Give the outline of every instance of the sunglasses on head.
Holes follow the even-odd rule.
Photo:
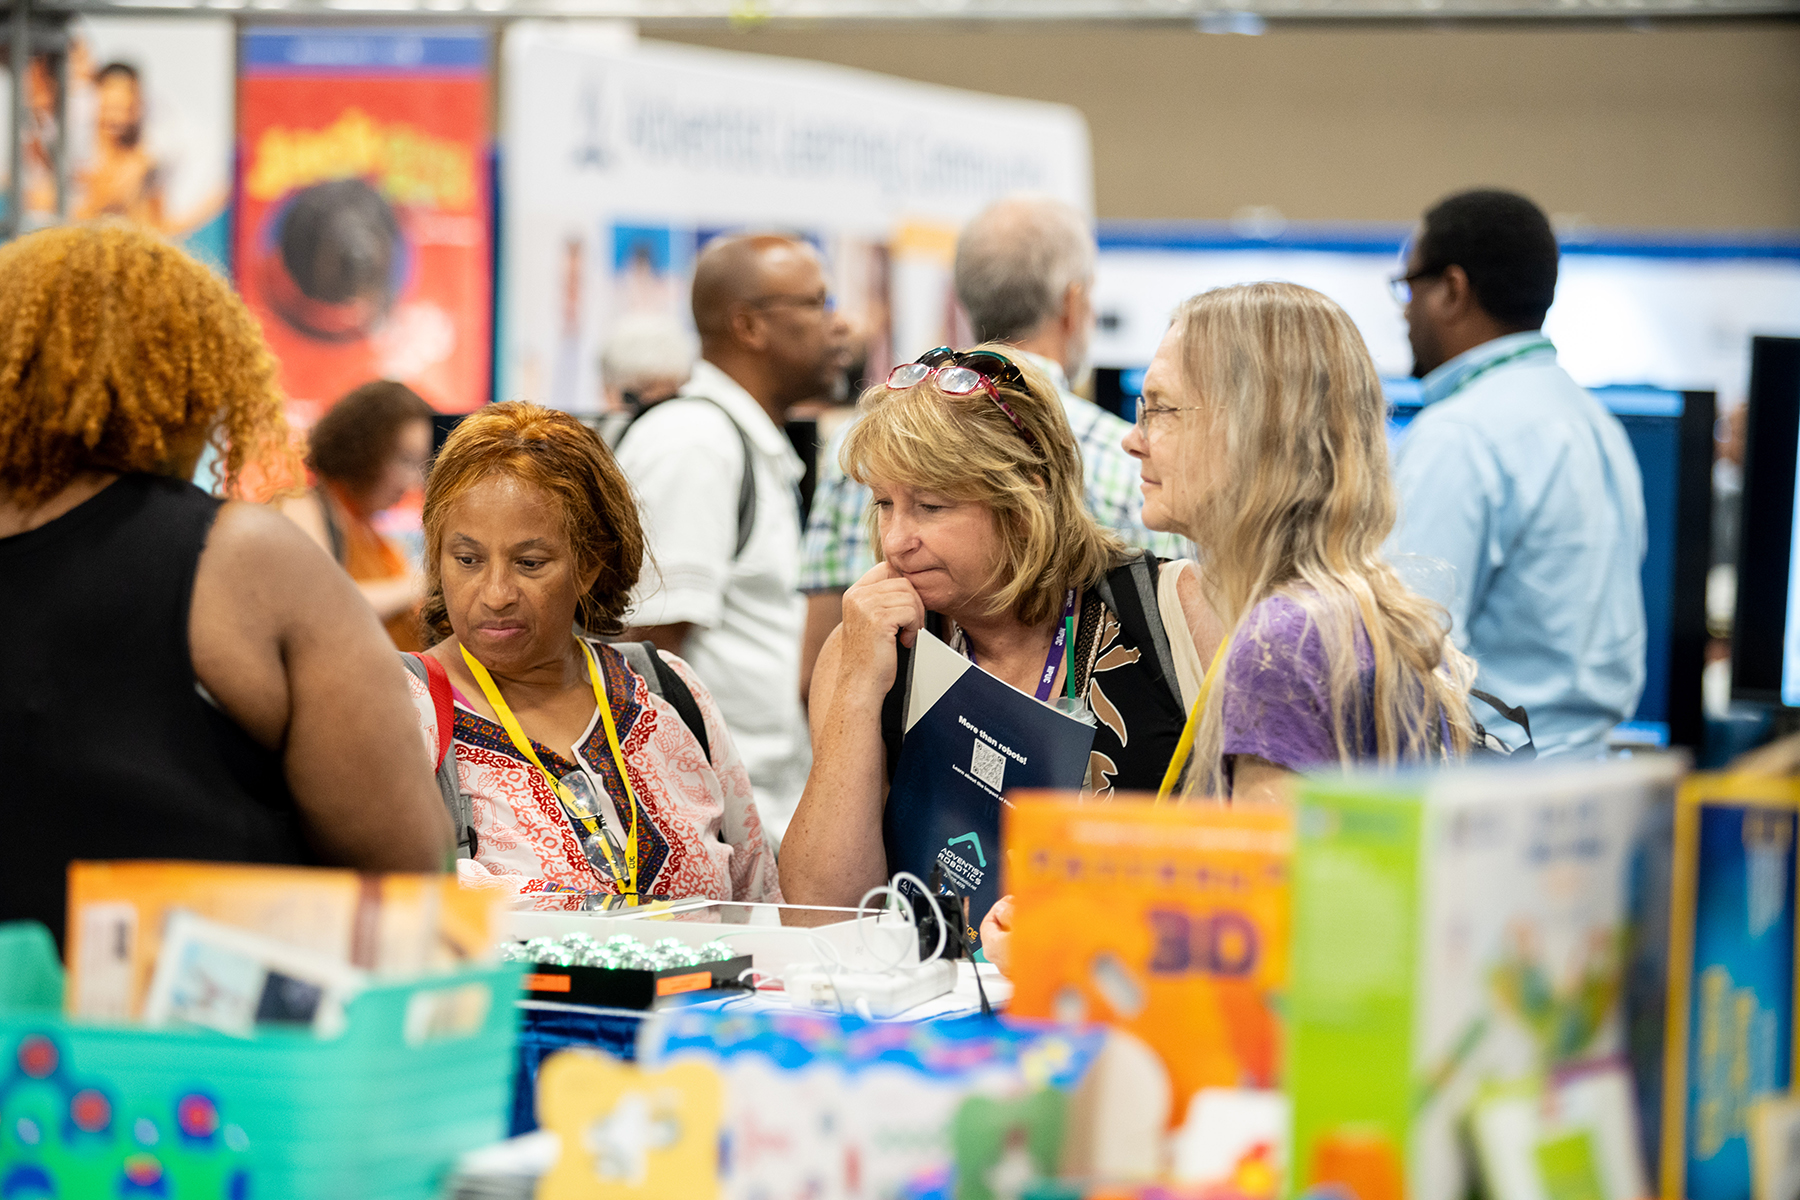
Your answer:
[[[885,383],[889,390],[906,390],[934,378],[939,389],[948,395],[961,396],[983,390],[1008,418],[1021,435],[1034,447],[1039,443],[1000,394],[996,383],[1024,390],[1025,378],[1015,364],[1002,355],[989,351],[957,352],[947,347],[940,347],[927,352],[914,362],[895,367]]]

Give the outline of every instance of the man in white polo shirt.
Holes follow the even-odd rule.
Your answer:
[[[638,495],[653,563],[634,598],[634,636],[684,657],[714,696],[747,767],[766,832],[777,843],[797,803],[810,757],[798,699],[799,656],[805,601],[797,592],[800,534],[797,491],[804,467],[782,428],[787,408],[795,402],[828,393],[847,358],[847,327],[835,313],[819,259],[806,243],[777,234],[722,237],[706,246],[696,264],[692,303],[703,356],[682,390],[632,423],[616,455]]]

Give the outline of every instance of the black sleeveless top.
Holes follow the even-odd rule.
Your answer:
[[[1173,680],[1167,678],[1151,645],[1148,621],[1160,621],[1160,615],[1136,602],[1128,566],[1108,573],[1110,592],[1126,611],[1114,611],[1094,588],[1083,591],[1072,658],[1076,692],[1096,718],[1096,729],[1084,790],[1103,800],[1116,792],[1156,792],[1171,760],[1187,715]],[[895,683],[884,700],[882,723],[890,779],[900,750],[903,706],[908,688],[913,650],[901,645]],[[945,638],[946,621],[937,613],[927,613],[927,627],[936,637]],[[1162,560],[1152,560],[1160,570]]]
[[[188,636],[190,603],[199,555],[222,502],[183,481],[127,474],[72,511],[36,529],[0,540],[0,797],[0,824],[11,850],[0,876],[0,920],[28,918],[45,922],[62,942],[69,861],[160,858],[284,864],[312,863],[278,753],[263,748],[201,695],[192,664]]]

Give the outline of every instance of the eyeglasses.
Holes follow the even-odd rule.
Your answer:
[[[1017,366],[1000,354],[987,351],[975,351],[959,354],[947,347],[940,347],[927,352],[914,362],[895,367],[887,378],[886,387],[891,390],[907,390],[934,378],[939,389],[948,395],[961,396],[983,390],[1008,418],[1020,434],[1035,448],[1039,443],[999,392],[995,381],[1024,391],[1026,381]]]
[[[822,293],[812,296],[774,295],[752,299],[746,302],[752,307],[761,308],[783,306],[818,309],[827,314],[835,312],[837,304],[835,296],[828,293]]]
[[[1411,302],[1413,295],[1412,283],[1417,280],[1435,277],[1442,274],[1442,268],[1408,273],[1388,279],[1388,287],[1396,302],[1403,306]]]
[[[1147,437],[1152,433],[1150,419],[1165,414],[1201,410],[1201,406],[1179,406],[1149,405],[1141,395],[1136,401],[1135,422],[1137,429]]]
[[[626,861],[625,848],[603,818],[599,795],[587,773],[579,767],[558,779],[558,783],[562,785],[572,802],[574,822],[585,856],[602,878],[617,883],[613,865]]]

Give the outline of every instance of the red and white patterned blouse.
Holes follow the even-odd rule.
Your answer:
[[[665,653],[661,657],[684,679],[701,711],[711,749],[710,762],[672,704],[655,695],[615,649],[595,641],[594,647],[638,808],[639,893],[748,902],[781,901],[775,857],[765,842],[748,775],[711,695],[681,658]],[[516,750],[503,727],[471,710],[458,692],[454,709],[454,749],[461,788],[471,797],[477,849],[474,862],[460,864],[463,875],[496,875],[539,909],[579,908],[581,893],[616,892],[616,886],[589,863],[557,799],[539,771]],[[589,773],[617,803],[626,829],[631,823],[598,710],[578,745],[559,750],[534,742],[532,747],[545,767],[560,778],[577,768],[572,756],[578,753]],[[407,673],[427,746],[437,745],[437,714],[425,683]]]

